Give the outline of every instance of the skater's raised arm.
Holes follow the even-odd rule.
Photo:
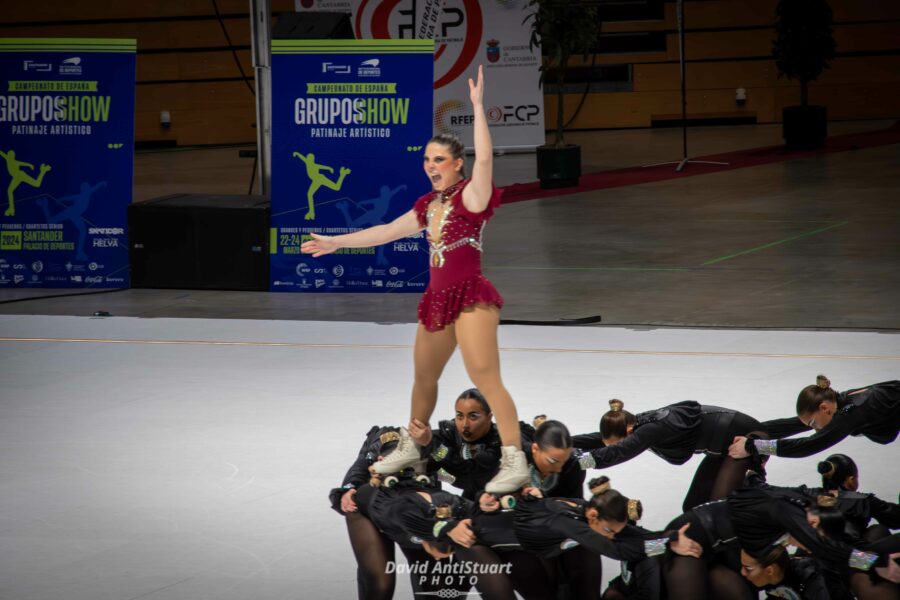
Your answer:
[[[463,203],[467,210],[473,213],[480,213],[487,209],[492,196],[492,166],[493,152],[491,138],[483,105],[483,69],[479,65],[476,83],[469,79],[470,99],[472,103],[474,119],[473,129],[474,137],[475,157],[472,169],[471,181],[463,191]]]
[[[364,229],[353,233],[336,236],[327,236],[316,234],[311,234],[314,239],[301,244],[301,251],[305,254],[312,254],[314,258],[332,253],[342,247],[355,248],[371,247],[384,244],[413,235],[425,228],[419,224],[415,211],[410,210],[391,222]]]

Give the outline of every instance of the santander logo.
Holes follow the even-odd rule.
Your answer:
[[[435,77],[434,88],[439,89],[456,80],[469,68],[479,51],[483,30],[483,17],[478,0],[459,0],[462,4],[462,23],[453,27],[453,23],[438,22],[436,30],[437,35],[434,59],[435,63]],[[356,12],[354,28],[357,39],[393,39],[413,37],[415,28],[415,17],[408,14],[408,10],[398,10],[401,0],[362,0]],[[441,32],[445,26],[453,37],[462,37],[463,41],[462,45],[451,45],[441,40]],[[401,32],[408,34],[401,36]]]

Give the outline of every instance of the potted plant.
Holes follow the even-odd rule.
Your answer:
[[[533,11],[525,19],[531,26],[530,45],[540,47],[544,58],[540,70],[539,86],[543,86],[548,70],[555,70],[557,104],[554,143],[537,147],[537,169],[542,188],[577,186],[581,171],[580,145],[566,144],[564,137],[565,122],[563,97],[567,70],[571,56],[581,54],[585,57],[595,49],[599,31],[596,3],[589,3],[582,0],[529,0],[527,7]]]
[[[827,0],[779,0],[776,10],[775,38],[773,48],[773,54],[780,76],[799,80],[801,88],[801,105],[783,107],[783,138],[788,148],[805,150],[823,147],[827,133],[827,107],[808,104],[808,85],[830,66],[829,62],[834,56],[836,46],[832,29],[832,12]]]

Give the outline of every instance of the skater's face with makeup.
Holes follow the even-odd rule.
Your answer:
[[[572,454],[572,448],[556,448],[552,447],[542,448],[536,443],[532,442],[532,457],[535,465],[540,473],[545,476],[554,473],[559,473]]]
[[[741,574],[755,586],[761,588],[770,585],[774,585],[781,582],[784,577],[784,573],[777,564],[764,565],[743,550],[741,550]]]
[[[603,519],[599,518],[597,509],[589,508],[585,514],[586,518],[591,529],[608,539],[614,539],[616,535],[620,533],[627,526],[627,522],[621,521],[617,521],[610,519]]]
[[[802,414],[798,414],[798,418],[805,424],[812,429],[818,431],[822,429],[830,423],[838,408],[836,402],[824,401],[820,403],[815,411]]]
[[[486,435],[490,430],[492,422],[492,413],[485,410],[483,406],[476,400],[472,398],[460,398],[456,403],[455,425],[461,437],[467,442],[477,441]]]
[[[462,179],[461,170],[463,163],[463,158],[454,158],[450,148],[442,144],[433,142],[426,145],[423,166],[424,170],[435,191],[441,191],[453,185]]]

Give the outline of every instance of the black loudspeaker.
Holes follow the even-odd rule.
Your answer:
[[[262,196],[239,195],[235,196],[204,194],[176,194],[130,205],[128,211],[132,288],[163,288],[266,291],[269,287],[269,239],[270,201]]]
[[[300,13],[285,13],[280,15],[273,29],[272,34],[273,39],[355,39],[350,20],[350,14],[338,12],[304,12]]]

